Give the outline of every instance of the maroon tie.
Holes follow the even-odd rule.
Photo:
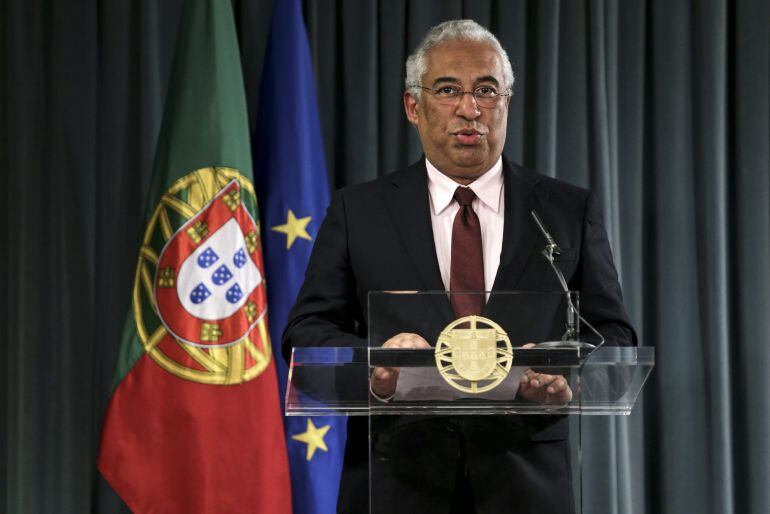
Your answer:
[[[455,191],[454,198],[460,206],[453,223],[451,249],[450,284],[450,291],[485,291],[483,256],[480,224],[479,219],[472,207],[472,201],[477,197],[471,188],[459,187]],[[454,313],[458,318],[470,315],[481,315],[486,297],[482,294],[452,294],[450,300]]]

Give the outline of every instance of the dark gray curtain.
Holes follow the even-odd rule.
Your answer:
[[[306,0],[304,6],[317,79],[330,178],[335,187],[370,179],[408,163],[421,153],[418,139],[403,117],[401,101],[404,58],[430,26],[450,18],[471,17],[495,30],[509,53],[517,76],[505,151],[511,158],[541,172],[594,190],[601,198],[629,312],[644,344],[656,347],[657,365],[636,412],[626,418],[594,418],[584,422],[586,481],[583,500],[587,513],[768,513],[770,507],[770,163],[770,5],[764,0],[634,1],[506,1]],[[6,0],[1,3],[0,161],[3,177],[2,284],[2,350],[0,354],[0,510],[11,513],[111,513],[127,511],[94,470],[95,457],[133,272],[154,146],[162,113],[181,0],[135,2]],[[271,0],[235,2],[250,113],[254,119]]]

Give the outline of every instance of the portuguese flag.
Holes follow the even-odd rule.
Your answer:
[[[184,5],[163,122],[156,153],[145,228],[139,251],[130,307],[120,349],[114,388],[103,427],[98,466],[105,478],[135,513],[291,513],[291,498],[287,460],[274,362],[268,333],[266,296],[257,202],[253,186],[246,103],[234,22],[229,0],[187,0]]]

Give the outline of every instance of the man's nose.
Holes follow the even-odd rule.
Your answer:
[[[481,113],[475,97],[472,92],[463,92],[457,106],[457,114],[462,117],[468,119],[476,119]]]

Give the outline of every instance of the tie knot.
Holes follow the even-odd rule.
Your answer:
[[[454,194],[454,199],[462,206],[471,206],[472,202],[476,197],[476,195],[472,189],[465,187],[458,187]]]

